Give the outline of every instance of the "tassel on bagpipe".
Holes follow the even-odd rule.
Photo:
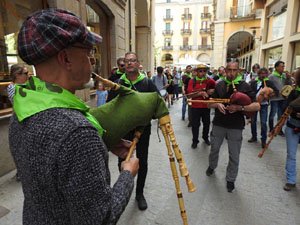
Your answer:
[[[92,109],[90,113],[97,119],[105,131],[103,135],[103,139],[109,149],[113,146],[130,131],[135,130],[133,144],[125,160],[129,160],[142,133],[145,126],[149,124],[152,119],[158,119],[166,144],[170,161],[171,170],[175,184],[180,210],[184,225],[188,225],[187,217],[184,205],[184,202],[180,188],[177,171],[170,142],[172,143],[173,150],[178,163],[181,176],[185,177],[189,193],[196,190],[196,189],[190,177],[181,153],[178,147],[171,123],[168,109],[165,103],[159,94],[155,92],[143,93],[132,90],[122,85],[117,84],[101,77],[93,72],[93,78],[101,82],[106,86],[117,92],[118,95],[111,101],[99,107]]]

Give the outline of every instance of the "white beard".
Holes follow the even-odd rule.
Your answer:
[[[93,79],[94,78],[90,78],[90,81],[84,84],[82,89],[89,88],[90,88],[94,87],[95,83]]]

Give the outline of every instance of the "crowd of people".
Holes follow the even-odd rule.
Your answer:
[[[76,15],[68,11],[57,9],[46,9],[34,13],[24,21],[18,36],[18,52],[23,61],[35,67],[36,76],[27,77],[28,73],[24,66],[12,67],[13,84],[7,89],[14,107],[9,130],[9,143],[22,185],[24,195],[23,224],[115,224],[127,205],[134,187],[134,178],[137,173],[136,198],[139,210],[145,210],[148,206],[144,194],[144,189],[148,168],[148,154],[151,131],[151,122],[146,126],[136,148],[136,157],[132,157],[129,161],[124,161],[134,135],[132,130],[118,144],[109,150],[119,157],[118,166],[121,174],[111,188],[108,164],[108,150],[101,136],[103,132],[101,121],[97,122],[89,112],[89,108],[75,95],[75,91],[85,88],[90,79],[95,62],[93,46],[99,44],[102,40],[101,36],[89,31]],[[250,143],[257,141],[257,114],[260,113],[261,133],[261,144],[264,148],[267,140],[267,120],[269,127],[269,131],[273,131],[275,114],[279,120],[289,103],[298,98],[300,94],[300,69],[291,75],[284,70],[285,63],[281,61],[275,63],[274,71],[254,65],[251,73],[245,73],[236,59],[229,59],[227,65],[211,71],[207,65],[201,64],[193,67],[189,65],[180,73],[175,67],[169,68],[157,67],[154,75],[143,71],[136,52],[129,52],[117,60],[117,68],[113,69],[110,80],[123,85],[137,92],[156,92],[164,98],[169,108],[182,97],[182,120],[186,119],[186,109],[188,105],[188,126],[192,128],[191,148],[196,149],[199,142],[199,131],[202,120],[202,140],[211,147],[206,175],[211,176],[218,166],[219,152],[225,138],[228,143],[229,160],[226,173],[227,191],[232,193],[235,189],[235,182],[238,174],[240,153],[245,125],[245,115],[254,115],[251,119],[251,134]],[[287,149],[285,190],[289,191],[296,187],[296,156],[300,134],[300,112],[292,112],[287,121],[285,132],[281,131],[279,135],[286,136]],[[100,106],[113,99],[119,94],[112,90],[106,90],[99,82],[96,93],[95,106]],[[281,91],[285,85],[293,85],[293,89],[287,97],[283,96]],[[268,97],[258,98],[266,86],[272,90]],[[211,121],[211,109],[215,109],[215,114]],[[49,32],[54,36],[49,39]],[[39,43],[34,39],[38,37]]]

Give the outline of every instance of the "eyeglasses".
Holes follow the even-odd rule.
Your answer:
[[[118,65],[121,67],[122,67],[126,66],[123,64]]]
[[[196,70],[199,72],[207,72],[207,70],[200,70],[202,69],[198,70],[200,69]]]
[[[26,75],[27,77],[28,73],[29,72],[21,72],[17,74],[22,75]]]
[[[137,62],[137,59],[132,58],[130,59],[124,59],[124,63],[128,64],[129,62],[133,63]]]
[[[72,45],[71,47],[82,49],[84,49],[88,50],[88,57],[90,58],[94,58],[94,54],[96,53],[96,48],[92,48],[94,47],[90,48],[90,47],[76,46]]]

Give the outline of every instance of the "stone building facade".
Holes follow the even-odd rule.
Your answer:
[[[116,60],[127,52],[132,51],[136,52],[145,70],[153,70],[154,67],[153,30],[152,26],[153,0],[0,0],[0,102],[0,177],[14,168],[14,164],[9,152],[7,136],[9,119],[12,112],[11,106],[7,98],[5,81],[11,81],[8,75],[10,66],[16,63],[23,63],[17,53],[17,35],[23,20],[32,13],[38,10],[46,8],[60,8],[68,10],[79,16],[89,29],[99,34],[103,37],[103,42],[98,46],[94,46],[98,49],[95,55],[96,63],[94,70],[106,78],[110,76],[112,67],[116,66]],[[75,94],[85,101],[90,101],[90,90],[86,89],[75,93]],[[29,71],[34,75],[34,67],[28,66]]]

